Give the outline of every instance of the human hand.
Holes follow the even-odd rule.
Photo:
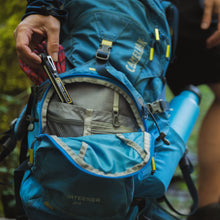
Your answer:
[[[45,81],[48,77],[47,73],[44,70],[39,64],[39,69],[36,69],[38,68],[33,69],[33,66],[30,66],[25,63],[21,60],[19,60],[19,63],[21,68],[24,72],[31,80],[35,85],[39,85]],[[64,49],[61,44],[60,46],[59,44],[58,61],[56,62],[54,62],[58,74],[65,72],[66,68],[65,57]],[[34,50],[34,52],[38,55],[42,53],[44,54],[47,53],[47,45],[45,41],[42,42],[42,43],[37,46]]]
[[[51,55],[54,61],[58,60],[59,43],[60,21],[54,17],[50,15],[46,16],[35,14],[28,16],[19,24],[14,32],[14,34],[16,45],[16,49],[18,58],[28,65],[34,68],[38,69],[41,62],[41,58],[37,54],[33,52],[35,47],[44,40],[47,39],[47,51],[49,55]]]
[[[204,0],[204,9],[203,16],[201,24],[201,28],[205,30],[208,29],[211,23],[212,19],[212,15],[215,14],[217,15],[217,30],[206,40],[206,44],[207,48],[211,48],[216,46],[220,44],[220,0]]]

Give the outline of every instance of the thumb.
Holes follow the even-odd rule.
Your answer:
[[[213,1],[207,0],[209,1],[205,0],[204,3],[204,8],[202,20],[201,24],[201,28],[203,29],[207,29],[210,25],[212,17],[213,9],[214,6],[213,3],[214,5]]]

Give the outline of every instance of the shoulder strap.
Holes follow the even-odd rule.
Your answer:
[[[2,152],[0,154],[0,162],[2,162],[14,149],[16,147],[17,139],[14,133],[14,127],[16,123],[17,119],[13,120],[10,126],[9,130],[1,134],[3,136],[0,139],[0,148],[2,148]]]
[[[193,166],[191,163],[191,162],[185,153],[181,160],[180,159],[179,166],[182,172],[184,180],[185,180],[186,184],[190,194],[193,201],[193,206],[192,204],[191,212],[187,214],[182,213],[176,210],[173,206],[168,200],[166,196],[165,195],[162,199],[166,202],[167,205],[172,211],[181,216],[189,216],[191,215],[197,210],[198,206],[198,197],[197,190],[193,181],[190,174],[193,172]]]
[[[1,136],[0,141],[0,148],[4,148],[0,154],[0,162],[4,160],[14,149],[16,147],[17,141],[18,140],[25,138],[26,134],[27,134],[28,126],[36,121],[36,119],[31,116],[31,111],[35,101],[36,97],[35,98],[36,94],[37,93],[33,92],[36,89],[32,88],[32,92],[30,96],[28,102],[27,106],[20,119],[20,120],[17,119],[13,120],[10,126],[9,130],[1,134],[0,135]],[[24,161],[25,156],[27,152],[27,151],[26,147],[25,149],[21,148],[20,162]]]
[[[25,214],[20,196],[20,188],[21,184],[25,171],[29,168],[27,160],[26,159],[14,172],[14,188],[15,192],[16,206],[16,220],[28,220],[28,219]]]

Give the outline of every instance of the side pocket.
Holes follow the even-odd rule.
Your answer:
[[[150,197],[159,198],[163,196],[167,189],[169,185],[177,166],[185,151],[185,145],[183,141],[177,133],[170,127],[169,131],[167,135],[167,139],[170,141],[170,145],[165,145],[162,141],[156,142],[155,151],[155,155],[154,153],[155,160],[156,172],[148,177],[140,181],[137,179],[135,183],[135,196],[138,197]]]

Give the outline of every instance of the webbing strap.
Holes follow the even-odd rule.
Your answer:
[[[113,42],[108,40],[103,39],[101,43],[100,42],[100,47],[98,49],[96,53],[96,71],[100,74],[104,76],[108,76],[108,73],[105,67],[106,67],[106,64],[109,59],[111,50],[112,48]]]
[[[16,220],[28,220],[28,219],[23,208],[22,202],[20,196],[20,188],[21,184],[25,171],[29,169],[27,161],[24,161],[14,172],[14,188],[15,192],[16,206]]]
[[[193,214],[197,210],[198,206],[198,197],[197,190],[193,181],[190,174],[192,173],[193,168],[191,163],[188,157],[187,157],[185,153],[184,155],[180,161],[179,166],[181,170],[185,181],[188,189],[193,201],[193,204],[190,213],[186,214],[180,212],[176,210],[173,206],[168,200],[166,196],[163,197],[163,198],[167,205],[172,211],[181,216],[189,216]]]

